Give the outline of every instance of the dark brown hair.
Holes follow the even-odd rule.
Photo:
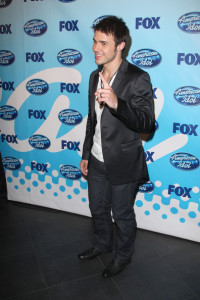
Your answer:
[[[129,30],[122,18],[119,18],[115,16],[109,16],[100,20],[97,24],[92,27],[94,31],[100,31],[108,35],[110,34],[113,35],[115,42],[116,48],[121,42],[125,42],[125,46],[123,50],[124,50],[126,46],[130,41],[130,35]]]

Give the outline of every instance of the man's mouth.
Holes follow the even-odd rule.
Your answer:
[[[103,54],[99,54],[95,53],[95,58],[100,58],[104,55]]]

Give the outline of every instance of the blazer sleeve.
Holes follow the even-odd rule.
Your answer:
[[[89,89],[88,96],[89,102],[88,100],[89,105],[88,110],[88,115],[86,127],[86,131],[85,138],[83,146],[82,159],[88,160],[90,155],[91,150],[93,142],[93,128],[91,114],[91,105],[90,107],[91,99],[91,89],[92,75],[91,73],[89,84]]]
[[[141,72],[137,74],[134,86],[133,84],[131,90],[130,95],[128,99],[124,99],[118,98],[118,105],[117,110],[110,109],[113,114],[124,123],[128,127],[136,132],[145,133],[152,131],[154,124],[153,100],[152,86],[149,75],[147,72]]]

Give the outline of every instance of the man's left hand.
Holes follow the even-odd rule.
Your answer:
[[[99,71],[99,75],[102,81],[104,87],[100,89],[98,89],[95,93],[96,98],[97,96],[97,101],[99,102],[100,106],[102,102],[106,104],[111,108],[115,110],[117,109],[118,105],[118,101],[117,97],[112,88],[107,82],[104,77],[102,73],[100,72]]]

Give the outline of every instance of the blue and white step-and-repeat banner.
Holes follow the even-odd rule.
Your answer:
[[[82,176],[79,167],[81,156],[88,110],[88,82],[90,73],[96,68],[92,47],[93,32],[91,26],[101,18],[110,15],[115,15],[123,18],[130,29],[132,42],[127,58],[131,62],[149,73],[152,81],[155,106],[156,126],[155,133],[144,137],[144,147],[150,175],[150,181],[140,187],[135,203],[138,227],[200,242],[200,170],[199,166],[200,156],[200,125],[199,121],[200,109],[200,0],[143,1],[127,0],[120,2],[113,0],[29,0],[0,0],[0,144],[3,163],[5,169],[8,189],[8,199],[89,216],[87,182]]]

